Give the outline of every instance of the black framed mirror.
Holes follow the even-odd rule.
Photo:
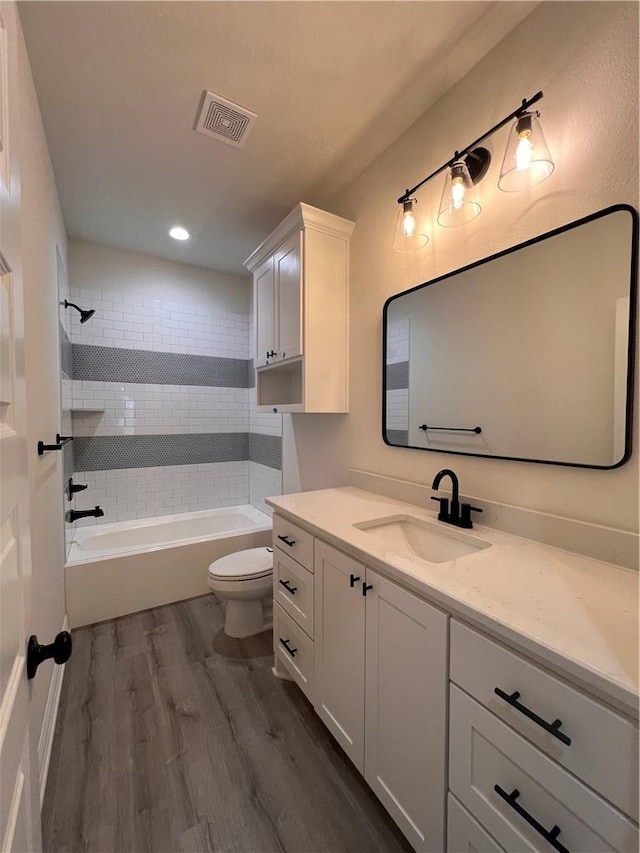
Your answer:
[[[389,298],[383,308],[383,439],[388,445],[441,452],[610,470],[627,462],[631,452],[634,347],[638,261],[638,211],[627,205],[615,205]]]

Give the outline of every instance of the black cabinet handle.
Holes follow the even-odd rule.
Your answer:
[[[561,832],[560,828],[555,824],[551,830],[547,830],[517,802],[520,792],[516,788],[509,795],[496,783],[493,790],[514,810],[546,840],[553,848],[561,853],[569,853],[568,849],[556,839]]]
[[[509,695],[497,687],[493,690],[500,698],[552,735],[567,745],[571,745],[571,738],[559,730],[562,725],[561,719],[556,719],[553,723],[549,723],[540,717],[524,705],[517,700],[520,698],[520,693],[516,691]]]
[[[367,593],[367,591],[373,589],[373,585],[364,583],[363,581],[362,586],[362,595],[366,597]]]
[[[290,585],[290,581],[286,580],[279,580],[280,585],[282,585],[291,595],[295,595],[297,588],[298,587],[291,587]]]
[[[295,540],[291,540],[285,535],[278,535],[278,537],[276,537],[290,547],[293,547],[295,544]]]
[[[29,637],[27,649],[27,675],[28,679],[34,678],[38,667],[42,662],[52,657],[56,664],[62,664],[67,662],[71,656],[72,648],[72,641],[71,634],[65,630],[57,634],[53,643],[46,645],[39,644],[37,636],[33,635]]]
[[[350,587],[352,588],[354,587],[356,582],[360,580],[360,576],[355,576],[354,574],[350,574]]]
[[[290,641],[287,639],[278,638],[280,643],[285,649],[292,658],[296,656],[297,649],[290,648],[289,643]]]

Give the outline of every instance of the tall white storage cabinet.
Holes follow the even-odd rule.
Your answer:
[[[259,411],[338,413],[348,411],[348,311],[349,289],[349,241],[355,223],[305,204],[300,203],[244,263],[252,273],[254,283],[255,353],[257,403]]]

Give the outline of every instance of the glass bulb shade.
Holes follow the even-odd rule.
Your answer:
[[[551,175],[555,167],[537,114],[533,113],[526,113],[517,119],[510,131],[504,156],[498,185],[501,190],[507,192],[519,191],[543,182]]]
[[[437,220],[440,225],[446,227],[452,227],[465,224],[478,216],[481,210],[481,206],[477,201],[474,186],[465,162],[461,160],[455,163],[449,168],[444,186]]]
[[[393,245],[394,250],[400,252],[415,251],[425,246],[429,241],[429,237],[419,225],[415,216],[414,207],[417,203],[415,199],[409,199],[399,207],[394,234]]]

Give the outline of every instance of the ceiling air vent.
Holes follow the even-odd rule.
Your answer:
[[[238,148],[243,147],[249,134],[257,115],[251,111],[216,94],[205,90],[203,94],[194,129],[198,132]]]

